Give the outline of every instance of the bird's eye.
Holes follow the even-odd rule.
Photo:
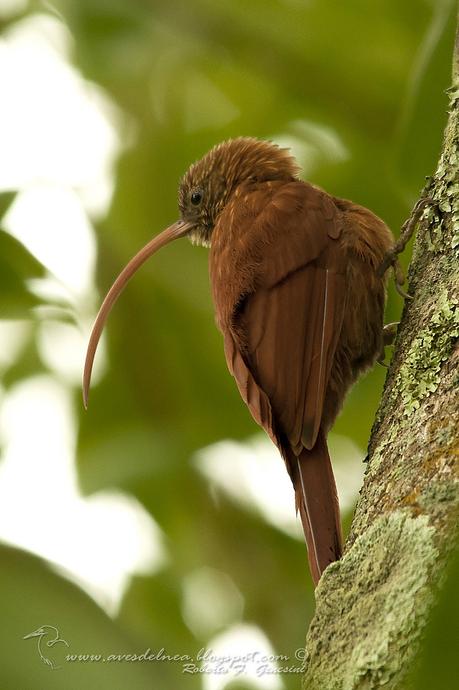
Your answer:
[[[202,193],[198,191],[196,191],[191,194],[191,203],[196,206],[200,204],[202,200]]]

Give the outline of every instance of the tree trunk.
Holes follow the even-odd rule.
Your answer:
[[[343,558],[326,570],[316,591],[316,612],[307,635],[305,689],[310,690],[392,689],[398,687],[416,654],[445,562],[445,557],[454,541],[458,499],[458,466],[457,461],[459,429],[458,373],[459,299],[459,134],[459,47],[457,39],[452,84],[450,92],[450,113],[437,171],[424,190],[424,196],[431,199],[419,221],[409,278],[409,292],[414,298],[406,302],[382,399],[370,440],[368,468]]]

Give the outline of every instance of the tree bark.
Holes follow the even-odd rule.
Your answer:
[[[326,570],[316,590],[316,611],[307,636],[304,686],[309,690],[371,690],[382,687],[388,690],[399,687],[416,654],[444,568],[446,556],[454,541],[459,495],[458,486],[459,384],[457,339],[459,335],[459,46],[457,37],[450,97],[450,111],[441,155],[435,175],[426,186],[423,196],[431,199],[419,222],[409,274],[409,292],[414,298],[406,302],[382,399],[370,439],[368,467],[343,558]]]

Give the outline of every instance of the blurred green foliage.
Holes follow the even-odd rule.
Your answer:
[[[4,545],[0,549],[1,568],[0,574],[1,607],[3,623],[0,632],[0,641],[2,650],[1,687],[7,690],[23,690],[31,688],[45,688],[49,690],[80,690],[83,683],[89,688],[125,688],[130,687],[143,690],[159,686],[161,681],[168,682],[163,670],[151,664],[92,663],[64,662],[65,654],[97,654],[101,655],[139,653],[139,646],[120,624],[114,622],[96,606],[92,600],[73,584],[52,572],[40,559]],[[48,647],[43,644],[43,655],[56,667],[54,671],[40,659],[37,647],[37,638],[23,639],[27,635],[51,621],[58,621],[60,637],[70,644],[67,648],[64,643]],[[65,663],[65,677],[61,676]]]
[[[448,690],[457,684],[457,643],[459,635],[459,598],[457,594],[457,588],[459,580],[459,539],[456,539],[456,547],[450,555],[449,561],[441,591],[433,611],[422,643],[422,647],[418,662],[410,675],[406,690],[429,690],[433,687],[437,690]]]
[[[177,217],[176,189],[187,166],[216,143],[231,136],[249,135],[295,142],[311,180],[337,195],[354,199],[382,216],[397,233],[424,184],[424,177],[434,171],[445,123],[454,27],[454,1],[309,2],[298,0],[222,0],[217,3],[206,0],[54,0],[46,5],[31,2],[26,12],[57,12],[73,36],[73,62],[86,78],[101,85],[126,115],[127,129],[133,127],[135,140],[117,164],[115,193],[108,215],[97,222],[99,288],[102,295],[127,259],[153,235]],[[133,580],[116,621],[112,622],[72,586],[30,557],[7,549],[2,554],[2,639],[10,661],[2,688],[62,687],[37,664],[25,660],[25,647],[15,642],[39,618],[60,620],[62,629],[88,649],[114,646],[162,648],[193,655],[210,640],[193,635],[181,615],[184,576],[205,565],[228,574],[245,598],[244,620],[262,627],[277,652],[290,655],[301,646],[314,605],[304,546],[220,494],[215,502],[207,482],[189,459],[195,450],[225,437],[243,439],[257,431],[226,369],[221,339],[215,328],[208,286],[206,251],[183,242],[172,245],[137,275],[111,317],[108,332],[109,371],[92,391],[89,413],[83,413],[79,389],[74,392],[78,416],[78,467],[81,486],[87,494],[106,487],[118,487],[137,496],[165,532],[171,561],[158,575]],[[0,233],[0,303],[2,318],[28,318],[35,301],[25,281],[42,273],[41,267],[16,241]],[[351,437],[364,451],[386,372],[378,367],[353,389],[335,431]],[[82,665],[63,681],[66,687],[155,687],[158,671],[138,665],[104,673]],[[4,380],[7,387],[43,366],[31,342]],[[162,665],[161,687],[201,687],[197,676],[183,678],[180,668]],[[397,320],[402,300],[391,289],[386,319]],[[283,677],[286,688],[298,687],[298,677]]]
[[[0,312],[3,319],[19,319],[34,307],[40,305],[40,300],[28,289],[27,281],[32,278],[42,278],[45,274],[45,270],[38,260],[19,242],[8,233],[0,229]],[[4,217],[15,197],[15,192],[0,193],[0,220]]]

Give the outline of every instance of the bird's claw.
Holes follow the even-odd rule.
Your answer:
[[[399,321],[386,324],[383,328],[383,340],[384,346],[389,346],[393,344],[395,337],[397,333],[397,328],[400,322]]]
[[[396,291],[405,299],[412,299],[412,295],[406,292],[402,287],[405,282],[405,278],[404,273],[397,256],[398,253],[395,246],[387,252],[384,260],[380,267],[378,274],[382,276],[386,272],[388,268],[392,267],[394,272],[395,284]]]
[[[392,322],[383,326],[383,346],[379,358],[377,359],[377,363],[386,368],[389,368],[389,365],[385,361],[385,347],[392,345],[396,336],[397,332],[397,328],[400,322]]]
[[[405,291],[401,285],[397,282],[395,284],[396,291],[405,299],[412,300],[413,296]]]
[[[398,259],[396,254],[393,258],[392,264],[394,272],[395,282],[395,287],[397,292],[405,299],[412,299],[412,296],[403,289],[403,286],[405,282],[405,276],[401,265]]]

